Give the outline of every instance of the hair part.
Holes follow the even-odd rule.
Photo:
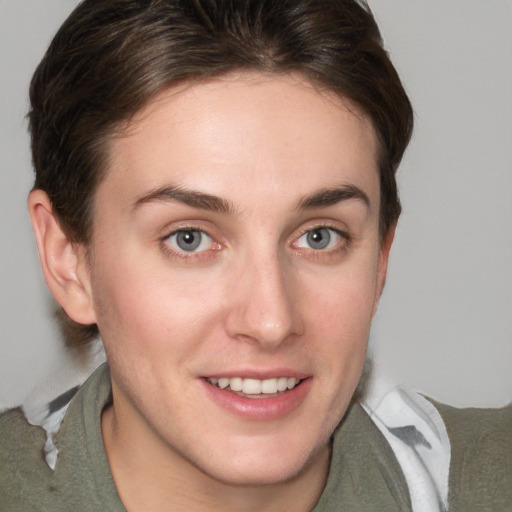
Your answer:
[[[194,82],[243,70],[282,74],[294,72],[301,74],[312,83],[348,99],[361,109],[372,121],[379,143],[378,163],[381,189],[380,234],[383,239],[398,219],[401,211],[395,173],[412,133],[413,121],[412,108],[395,69],[383,47],[379,30],[366,3],[348,0],[83,0],[58,31],[33,77],[30,88],[31,108],[29,118],[35,179],[34,187],[46,191],[61,226],[72,243],[88,245],[91,239],[94,194],[108,167],[108,142],[151,98],[164,89],[185,81]],[[85,325],[90,339],[94,330]]]

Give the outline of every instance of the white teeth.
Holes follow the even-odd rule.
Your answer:
[[[292,377],[287,379],[287,388],[289,389],[293,389],[297,383],[297,379],[296,379]]]
[[[296,385],[300,383],[300,379],[292,377],[290,378],[284,377],[261,380],[249,378],[244,378],[238,377],[228,378],[222,377],[224,378],[209,378],[208,381],[213,385],[221,389],[225,389],[229,387],[232,391],[241,392],[248,395],[269,394],[269,395],[293,389]]]
[[[267,379],[262,381],[261,384],[261,392],[265,394],[271,394],[276,393],[278,389],[277,386],[277,380],[278,379],[275,378],[271,379]]]
[[[219,378],[218,381],[218,386],[220,389],[224,389],[229,386],[230,382],[230,379],[228,378]]]
[[[277,380],[277,388],[279,392],[285,391],[287,388],[288,378],[284,377],[282,377]]]
[[[261,392],[261,381],[259,380],[247,378],[243,380],[243,393],[246,394],[260,394]]]
[[[242,379],[240,378],[231,378],[230,381],[230,388],[234,391],[242,391],[242,390],[244,387],[244,383]]]

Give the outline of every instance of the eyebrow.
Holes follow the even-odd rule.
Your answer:
[[[213,212],[228,214],[236,213],[237,210],[231,202],[225,199],[199,191],[191,190],[176,186],[169,185],[152,190],[137,199],[133,206],[133,211],[148,203],[159,202],[177,201],[197,209]],[[363,202],[367,208],[370,208],[370,201],[367,194],[358,187],[351,185],[343,185],[339,187],[322,189],[310,195],[303,197],[298,203],[297,210],[311,210],[318,209],[335,205],[341,202],[353,199]]]
[[[161,202],[176,201],[198,209],[212,212],[225,213],[234,213],[236,209],[232,203],[224,199],[198,191],[190,190],[175,186],[165,186],[153,190],[137,199],[133,206],[133,211],[146,204],[154,202]]]
[[[363,202],[368,209],[370,208],[370,201],[368,195],[360,188],[354,185],[343,185],[339,187],[329,188],[323,189],[301,199],[298,204],[298,209],[303,210],[319,209],[322,208],[332,206],[344,201],[354,199]]]

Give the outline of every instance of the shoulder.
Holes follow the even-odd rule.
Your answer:
[[[45,433],[43,429],[29,424],[20,408],[16,408],[7,411],[0,414],[0,458],[2,470],[2,482],[5,473],[8,473],[7,468],[17,465],[21,462],[37,466],[41,463],[44,464],[44,460],[42,452],[46,437]]]
[[[110,398],[110,384],[108,368],[100,367],[77,392],[62,395],[42,409],[44,413],[31,415],[28,421],[25,409],[13,409],[0,415],[0,510],[31,511],[105,510],[124,510],[116,491],[104,450],[101,434],[101,411]]]
[[[451,445],[451,457],[449,487],[449,502],[453,511],[503,511],[512,509],[512,404],[500,409],[479,409],[473,408],[461,409],[433,402],[445,422]]]
[[[0,417],[0,493],[2,504],[10,510],[32,510],[25,500],[27,495],[33,496],[43,494],[47,481],[51,474],[50,468],[46,465],[43,455],[43,449],[46,438],[43,429],[30,425],[25,418],[20,408],[3,412]]]
[[[512,403],[505,407],[496,409],[468,408],[462,409],[442,404],[432,401],[434,405],[441,415],[447,428],[453,448],[462,449],[468,453],[470,449],[482,453],[486,449],[491,457],[500,456],[504,453],[497,448],[505,448],[509,449],[512,445]]]
[[[459,409],[438,403],[419,394],[398,388],[370,396],[370,403],[364,404],[365,409],[384,436],[393,450],[401,467],[408,485],[413,510],[443,510],[447,508],[452,512],[479,512],[483,510],[491,512],[503,512],[512,508],[512,405],[499,409]]]

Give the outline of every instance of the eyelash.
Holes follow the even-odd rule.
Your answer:
[[[160,243],[163,251],[167,254],[176,259],[185,261],[202,260],[215,257],[218,252],[222,250],[221,245],[205,230],[196,226],[190,225],[175,228],[170,231],[164,236],[160,238]],[[321,259],[328,259],[336,256],[348,250],[354,239],[348,233],[328,224],[317,224],[302,230],[291,245],[301,254],[308,253],[308,258]],[[210,238],[214,247],[197,252],[178,250],[171,248],[168,241],[172,236],[186,232],[198,232]],[[297,242],[306,234],[325,229],[333,232],[343,240],[335,246],[324,250],[297,246]]]

